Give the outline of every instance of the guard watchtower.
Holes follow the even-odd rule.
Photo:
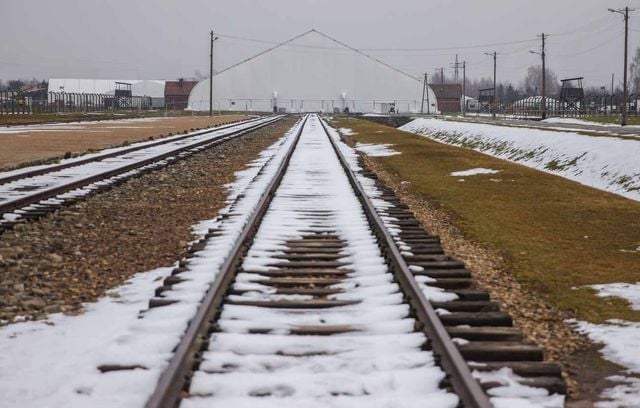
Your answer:
[[[131,108],[132,104],[132,87],[131,83],[119,82],[115,82],[116,87],[114,92],[115,104],[116,109],[126,109]]]
[[[579,77],[575,78],[561,79],[562,86],[560,92],[560,97],[559,97],[561,104],[565,111],[571,112],[580,113],[583,105],[584,95],[584,91],[582,81],[584,77]]]
[[[491,112],[491,107],[495,102],[495,92],[494,88],[479,89],[478,101],[479,103],[479,112],[487,112],[487,113]]]

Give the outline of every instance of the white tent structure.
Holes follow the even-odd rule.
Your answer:
[[[301,112],[317,111],[326,112],[342,111],[388,113],[392,110],[401,113],[419,113],[423,105],[424,112],[437,112],[437,102],[434,92],[429,88],[422,106],[423,81],[315,30],[311,30],[219,72],[213,76],[213,110]],[[198,83],[191,92],[187,109],[199,111],[209,110],[209,78]]]

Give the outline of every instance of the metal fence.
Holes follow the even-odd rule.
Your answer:
[[[0,115],[36,114],[47,113],[86,112],[123,110],[146,110],[151,109],[151,97],[143,96],[117,96],[105,94],[81,93],[53,92],[27,93],[16,91],[0,91]]]
[[[621,95],[591,95],[586,97],[577,103],[564,102],[554,98],[547,98],[546,103],[546,111],[547,117],[570,117],[593,116],[613,116],[620,115],[622,111],[623,100]],[[530,118],[542,118],[542,102],[540,97],[532,97],[511,101],[502,99],[498,100],[495,110],[497,114],[515,117]],[[627,111],[630,116],[638,116],[640,113],[638,106],[639,94],[631,94],[629,98]],[[491,106],[484,106],[472,103],[467,105],[466,111],[470,113],[485,114],[491,113]]]

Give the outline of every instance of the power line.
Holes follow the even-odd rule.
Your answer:
[[[469,49],[507,45],[537,42],[537,39],[524,39],[514,41],[480,44],[468,46],[459,46],[420,48],[357,48],[362,51],[373,52],[385,52],[389,51],[394,52],[412,52],[435,51],[444,51],[448,50],[452,51],[465,49]],[[270,45],[277,45],[282,42],[249,38],[220,33],[213,33],[222,38],[223,38],[260,43]],[[341,47],[332,47],[297,44],[288,44],[286,46],[304,48],[327,49],[341,49]]]

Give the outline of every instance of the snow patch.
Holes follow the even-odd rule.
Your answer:
[[[483,168],[474,168],[469,170],[452,172],[451,171],[450,176],[454,176],[458,177],[463,176],[470,176],[484,174],[494,174],[500,172],[500,170],[496,170]]]
[[[355,149],[373,157],[380,157],[397,155],[402,154],[399,152],[389,148],[389,147],[394,145],[392,144],[375,144],[357,143]]]
[[[357,133],[353,132],[353,130],[349,128],[339,128],[339,132],[344,135],[346,136],[357,135]]]
[[[640,310],[640,282],[635,284],[625,283],[616,283],[592,285],[586,286],[598,291],[597,296],[602,297],[611,297],[611,296],[623,298],[627,300],[630,303],[633,310]]]
[[[616,319],[612,319],[603,324],[594,324],[582,321],[572,321],[578,331],[587,334],[592,341],[605,345],[600,351],[605,358],[627,368],[630,374],[640,375],[640,323],[632,322]],[[618,384],[603,391],[601,396],[604,400],[595,405],[600,408],[610,408],[624,406],[634,406],[640,398],[640,378],[618,375],[607,378],[613,382]],[[628,300],[633,310],[640,310],[640,283],[633,284],[627,283],[611,283],[586,286],[598,291],[597,296],[602,297],[618,297]]]

